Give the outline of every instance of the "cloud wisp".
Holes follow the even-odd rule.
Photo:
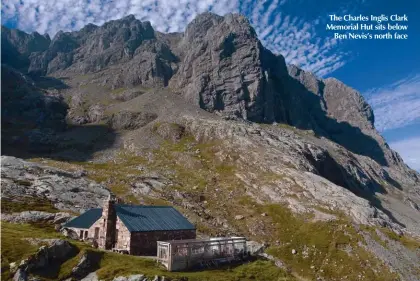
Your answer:
[[[198,14],[207,11],[222,15],[233,12],[238,12],[246,15],[250,20],[261,40],[266,47],[275,53],[284,55],[286,62],[297,65],[320,76],[324,76],[343,66],[346,62],[347,55],[341,51],[336,40],[328,38],[321,38],[317,32],[317,28],[320,24],[319,20],[307,21],[303,18],[286,14],[280,9],[288,0],[263,0],[259,1],[219,0],[205,0],[201,1],[185,0],[145,0],[141,1],[129,0],[74,0],[69,6],[68,1],[58,0],[33,0],[29,1],[13,0],[2,0],[2,23],[11,24],[27,32],[37,31],[42,34],[47,32],[52,36],[60,30],[68,31],[77,30],[89,23],[100,25],[107,21],[121,18],[130,14],[143,21],[149,20],[156,30],[164,32],[176,32],[183,31],[188,23]]]
[[[381,132],[402,127],[408,125],[420,123],[420,73],[407,78],[403,79],[385,87],[368,90],[365,94],[368,101],[374,110],[375,116],[375,127]]]
[[[413,169],[419,171],[420,173],[420,136],[408,139],[392,142],[389,144],[391,148],[397,151],[401,156],[404,160],[405,163]]]
[[[241,8],[250,13],[250,20],[264,45],[273,52],[282,54],[285,58],[287,63],[297,65],[320,76],[324,76],[334,71],[344,65],[347,60],[348,54],[340,50],[338,41],[329,37],[321,38],[317,32],[317,26],[322,26],[321,21],[317,19],[311,22],[307,22],[304,18],[300,17],[287,15],[280,12],[277,7],[285,1],[275,0],[266,5],[267,1],[261,1],[256,5]]]

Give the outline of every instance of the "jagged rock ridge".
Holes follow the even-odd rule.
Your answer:
[[[223,17],[210,13],[205,13],[200,15],[188,25],[184,34],[164,34],[154,31],[149,22],[141,22],[132,16],[106,23],[100,27],[90,24],[78,31],[57,33],[52,40],[35,33],[30,35],[5,28],[2,44],[10,49],[12,45],[22,58],[30,61],[27,73],[39,75],[71,76],[102,71],[97,83],[114,89],[139,85],[155,87],[169,86],[175,93],[180,93],[187,101],[208,111],[217,113],[229,119],[239,118],[256,122],[272,123],[277,122],[289,124],[301,129],[309,129],[342,145],[353,152],[371,157],[382,165],[395,165],[406,169],[400,157],[388,147],[383,138],[378,134],[373,125],[374,119],[372,110],[359,93],[335,79],[319,79],[295,66],[286,66],[284,59],[281,55],[275,55],[263,47],[254,30],[246,18],[240,15],[230,14]]]
[[[240,182],[239,190],[223,191],[214,175],[208,185],[216,192],[229,198],[245,194],[257,202],[284,203],[297,213],[315,212],[317,219],[331,219],[335,216],[316,211],[317,206],[343,212],[356,223],[390,228],[398,233],[419,235],[420,176],[405,165],[400,157],[390,149],[374,127],[374,112],[358,92],[335,79],[322,79],[293,65],[287,66],[283,57],[264,48],[247,19],[239,15],[219,16],[205,12],[188,25],[184,33],[165,34],[154,30],[149,22],[142,22],[130,16],[98,26],[90,24],[79,31],[57,33],[54,38],[2,28],[2,54],[2,142],[5,154],[17,155],[16,150],[25,157],[40,156],[61,160],[76,160],[90,167],[87,161],[114,163],[111,169],[125,171],[119,164],[118,153],[127,150],[134,155],[143,155],[150,163],[160,156],[153,151],[171,143],[184,142],[191,137],[197,142],[222,144],[213,161],[228,162],[235,167],[234,179]],[[113,186],[113,179],[100,176],[100,185],[77,173],[55,169],[10,157],[2,157],[2,170],[5,186],[2,190],[2,197],[13,198],[21,196],[40,197],[53,203],[56,208],[75,211],[96,206],[107,193],[102,184]],[[198,217],[209,226],[224,230],[224,234],[234,235],[248,230],[253,236],[268,230],[269,225],[255,224],[246,229],[236,229],[229,224],[224,211],[230,204],[211,211],[209,206],[189,193],[166,187],[180,184],[176,169],[167,163],[140,177],[135,176],[137,171],[143,172],[148,169],[135,162],[136,168],[117,180],[118,187],[127,177],[131,182],[127,188],[130,195],[140,198],[155,197],[186,208],[191,215]],[[198,157],[201,149],[190,150],[173,152],[177,165],[202,172],[208,163]],[[265,170],[270,180],[259,177],[258,170]],[[406,280],[413,280],[409,271],[399,270],[405,273]],[[249,219],[241,215],[240,221]]]

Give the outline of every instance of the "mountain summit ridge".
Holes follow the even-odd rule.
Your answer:
[[[243,205],[235,199],[255,202],[242,212],[260,211],[256,206],[267,204],[285,204],[296,214],[315,214],[314,221],[344,216],[356,224],[389,229],[397,233],[420,238],[420,175],[405,164],[399,155],[390,148],[374,126],[374,112],[359,92],[334,78],[321,79],[312,73],[286,63],[284,57],[265,48],[247,19],[239,14],[216,15],[211,13],[202,13],[188,25],[183,33],[164,33],[154,30],[149,22],[141,22],[131,15],[99,26],[88,24],[79,31],[59,32],[50,40],[48,36],[32,35],[2,27],[2,57],[2,145],[4,154],[37,160],[46,156],[48,164],[68,167],[72,162],[87,170],[87,175],[119,193],[124,200],[163,201],[181,207],[205,229],[220,229],[219,235],[248,235],[257,239],[269,239],[274,245],[272,224],[253,214],[238,217],[254,222],[242,225],[234,212]],[[30,177],[23,180],[9,180],[1,195],[15,195],[15,190],[35,196],[43,196],[37,185],[23,186],[19,182],[29,182]],[[396,259],[389,259],[395,252],[382,256],[380,250],[374,253],[408,280],[413,281],[417,278]],[[9,177],[16,177],[14,164],[24,160],[10,158]],[[58,206],[69,206],[71,202],[52,202]],[[60,198],[51,189],[50,200]]]
[[[374,127],[374,113],[360,93],[334,78],[319,79],[313,74],[293,65],[286,65],[284,58],[264,48],[251,24],[243,15],[237,14],[218,15],[208,12],[197,16],[186,28],[185,33],[166,34],[155,31],[149,22],[141,22],[131,15],[104,23],[101,27],[89,23],[79,31],[57,33],[52,40],[36,33],[28,34],[2,27],[2,49],[16,51],[18,57],[10,62],[8,53],[2,52],[2,60],[11,66],[36,77],[47,75],[55,77],[84,75],[102,72],[101,86],[113,89],[142,85],[148,87],[167,87],[185,98],[189,103],[229,119],[242,119],[260,123],[285,123],[300,129],[313,130],[316,134],[327,138],[342,145],[352,152],[370,157],[384,166],[397,166],[408,174],[413,174],[396,152],[392,151]]]

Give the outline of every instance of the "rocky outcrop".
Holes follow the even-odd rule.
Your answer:
[[[1,220],[14,223],[43,223],[62,224],[70,220],[73,216],[67,213],[60,212],[58,213],[51,213],[39,211],[23,211],[25,212],[6,214],[2,214]]]
[[[411,234],[420,233],[418,226],[420,215],[408,215],[412,209],[411,204],[398,200],[399,208],[390,210],[384,207],[375,194],[387,192],[380,182],[386,182],[391,174],[397,179],[401,173],[397,166],[395,169],[381,167],[377,162],[367,157],[351,153],[341,146],[326,139],[321,140],[310,133],[297,130],[292,127],[262,126],[240,122],[201,119],[189,117],[184,119],[184,126],[187,132],[193,135],[195,139],[205,142],[215,140],[224,141],[223,146],[226,152],[233,151],[240,156],[234,165],[240,169],[236,171],[236,175],[247,188],[247,192],[253,196],[259,202],[285,202],[296,212],[304,212],[312,204],[340,210],[344,212],[356,222],[363,224],[389,227],[398,233],[407,232]],[[251,184],[256,180],[255,175],[259,168],[268,171],[280,177],[273,184]],[[406,178],[407,184],[415,190],[419,187],[416,178]],[[386,186],[398,197],[409,191],[402,191],[391,185]],[[413,192],[410,198],[416,202],[420,202],[420,197]],[[291,199],[298,195],[298,200]]]
[[[52,241],[51,240],[48,246],[41,246],[37,252],[33,255],[24,260],[21,261],[14,276],[14,280],[26,280],[29,273],[39,269],[46,268],[53,263],[61,263],[67,260],[73,256],[77,254],[77,248],[75,247],[65,240],[56,239]]]
[[[269,74],[275,76],[286,72],[284,61],[281,56],[277,57],[263,47],[259,41],[253,28],[245,17],[231,14],[221,17],[211,13],[205,13],[200,15],[187,26],[183,39],[179,44],[183,46],[189,46],[185,52],[178,71],[170,81],[170,86],[183,95],[189,101],[211,112],[218,112],[229,118],[240,118],[260,122],[271,122],[275,120],[276,110],[276,94],[271,84]]]
[[[85,178],[83,172],[69,172],[35,163],[28,162],[14,157],[2,156],[1,161],[2,188],[1,193],[2,197],[17,200],[22,197],[35,197],[44,199],[50,201],[57,209],[64,210],[69,210],[77,212],[100,206],[107,197],[109,192],[105,187]]]

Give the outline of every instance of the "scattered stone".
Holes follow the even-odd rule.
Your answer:
[[[297,251],[294,249],[292,249],[292,254],[297,254]]]
[[[235,218],[235,220],[240,220],[244,219],[244,216],[242,215],[236,215]]]

